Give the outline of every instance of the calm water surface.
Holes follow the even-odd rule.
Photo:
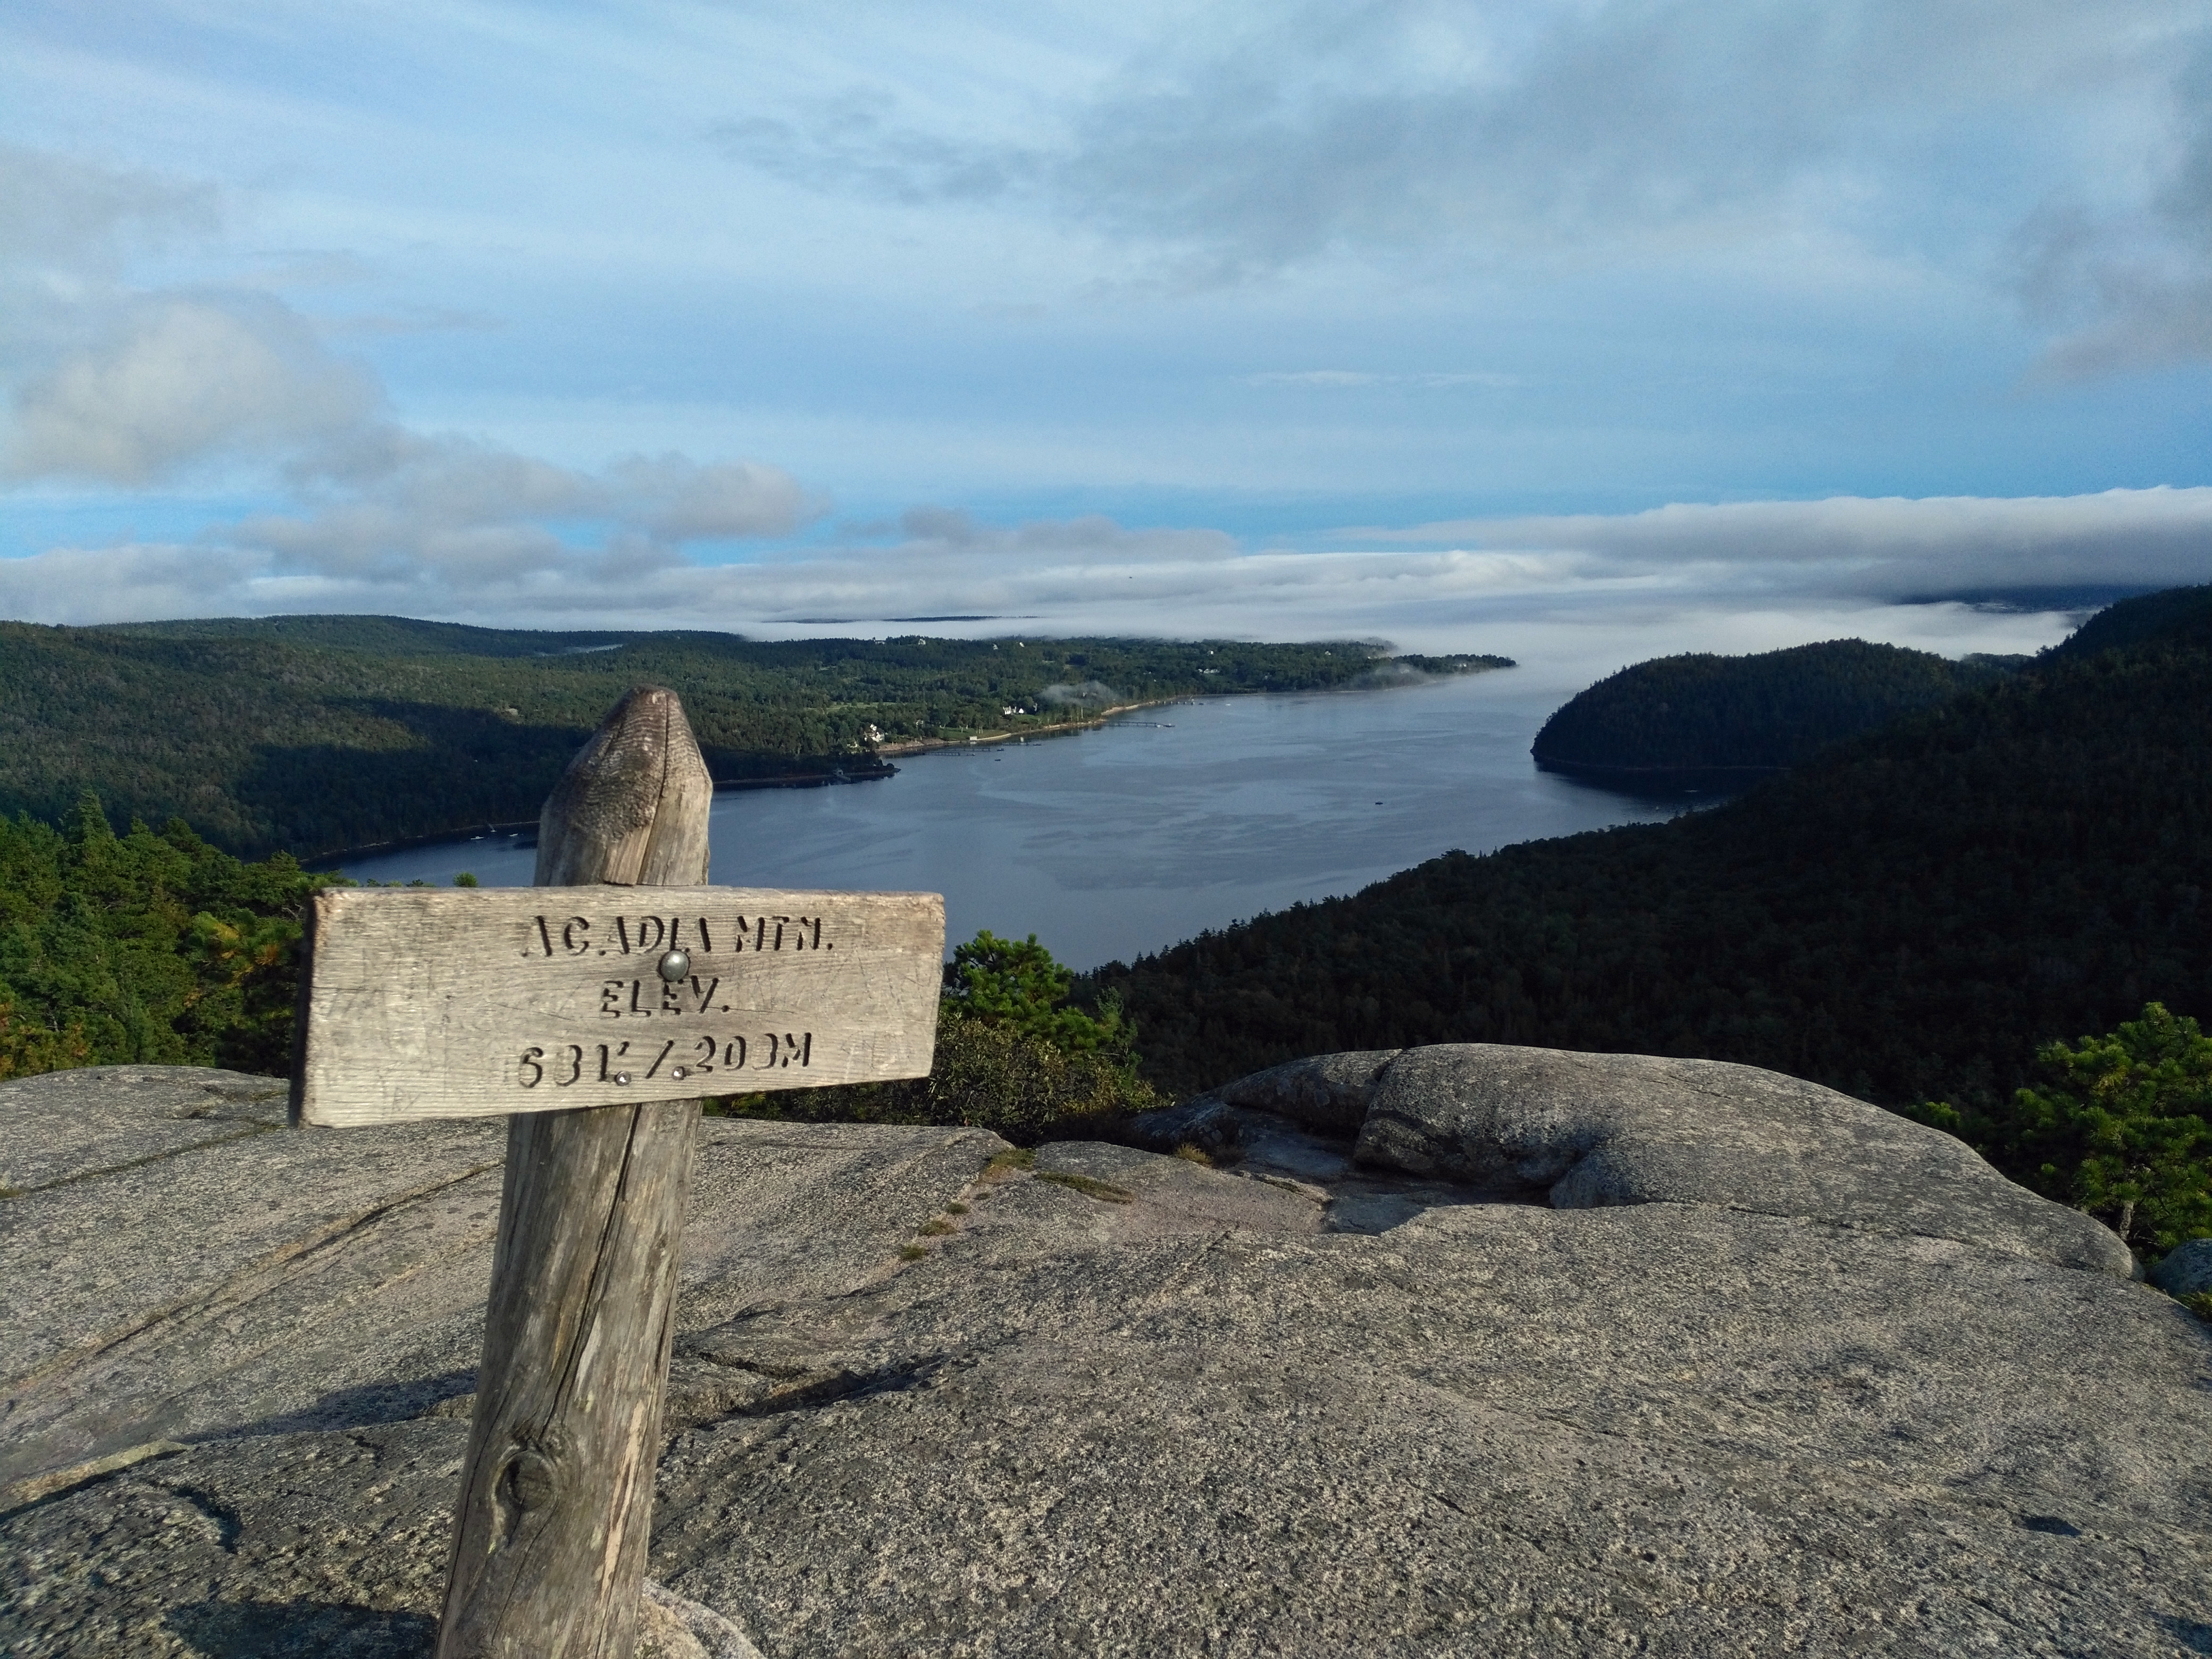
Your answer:
[[[715,798],[711,817],[712,879],[724,884],[942,891],[952,942],[984,929],[1016,937],[1033,933],[1063,961],[1079,968],[1156,951],[1199,933],[1297,902],[1347,893],[1453,848],[1479,853],[1517,842],[1671,816],[1685,803],[1636,800],[1536,771],[1528,752],[1536,728],[1564,696],[1501,672],[1392,690],[1213,699],[1136,712],[1096,730],[1030,742],[980,744],[902,757],[895,779],[844,787],[727,792]],[[495,836],[349,860],[343,867],[356,878],[445,883],[466,870],[489,885],[528,884],[535,853]]]

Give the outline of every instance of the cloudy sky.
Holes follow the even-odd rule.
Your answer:
[[[1388,636],[1412,645],[1617,658],[1858,634],[1960,651],[2044,643],[2086,592],[2212,577],[2212,19],[2200,0],[1532,0],[1387,3],[750,3],[15,0],[0,37],[0,616],[78,622],[321,609],[552,626],[704,626],[772,634],[1002,628]]]

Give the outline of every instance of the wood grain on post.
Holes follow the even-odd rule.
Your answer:
[[[485,1339],[438,1645],[438,1659],[631,1659],[644,1574],[684,1212],[699,1110],[696,1099],[512,1115]],[[535,882],[538,886],[597,884],[699,885],[706,881],[712,783],[676,695],[642,686],[624,697],[567,769],[543,810]]]

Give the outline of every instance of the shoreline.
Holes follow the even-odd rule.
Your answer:
[[[956,749],[1035,736],[1056,735],[1097,727],[1119,714],[1150,708],[1167,707],[1187,702],[1196,702],[1209,696],[1224,697],[1237,693],[1185,693],[1171,696],[1113,705],[1081,719],[1021,730],[980,733],[963,738],[924,738],[878,744],[871,752],[878,756],[904,755],[947,748]]]
[[[1531,758],[1539,769],[1567,775],[1628,780],[1725,779],[1732,778],[1754,781],[1766,775],[1790,769],[1787,765],[1770,764],[1668,766],[1636,766],[1565,760],[1541,754],[1531,749]]]
[[[858,757],[851,769],[715,781],[715,793],[743,789],[817,787],[886,780],[897,774],[887,757],[1074,733],[1099,727],[1117,715],[1140,710],[1246,696],[1273,695],[1250,691],[1186,692],[1113,705],[1079,718],[1023,730],[981,732],[963,738],[921,738],[878,744],[866,752],[878,766]],[[336,872],[346,860],[490,838],[534,836],[538,820],[535,819],[465,826],[354,847],[301,860],[302,869],[316,873]],[[1482,669],[1462,671],[1472,674],[1495,671]]]
[[[349,848],[300,860],[301,869],[315,873],[334,872],[347,860],[499,837],[535,837],[540,820],[535,819],[468,825]],[[714,781],[714,793],[748,789],[818,787],[889,780],[898,769],[886,762],[872,766],[862,763],[849,769]]]

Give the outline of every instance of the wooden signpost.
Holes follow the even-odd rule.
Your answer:
[[[706,887],[709,777],[674,693],[643,686],[625,697],[572,763],[544,807],[532,890],[333,890],[316,896],[304,969],[291,1104],[295,1124],[338,1126],[508,1114],[508,1150],[485,1335],[437,1659],[630,1659],[645,1559],[698,1097],[926,1075],[932,1061],[944,939],[943,900],[936,895],[806,892]]]

